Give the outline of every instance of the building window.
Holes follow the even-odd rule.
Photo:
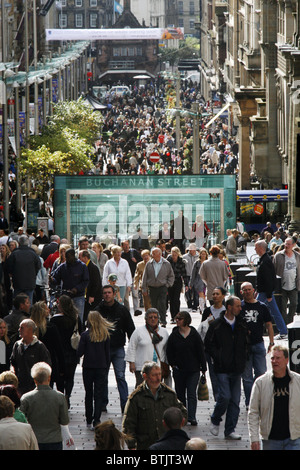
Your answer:
[[[115,57],[119,57],[120,55],[120,49],[118,48],[113,48],[113,56]]]
[[[138,46],[137,49],[137,56],[142,56],[143,55],[143,51],[142,47]]]
[[[97,0],[90,0],[90,7],[97,7]]]
[[[75,17],[75,27],[78,28],[82,28],[83,26],[83,15],[81,14],[76,14]]]
[[[179,15],[183,15],[184,14],[183,11],[183,1],[178,1],[178,13]]]
[[[67,17],[67,15],[62,13],[59,16],[59,27],[62,28],[67,28],[68,24]]]
[[[61,7],[66,7],[67,5],[67,0],[61,0]]]
[[[83,5],[83,1],[81,0],[75,0],[75,7],[82,7]]]
[[[90,13],[90,27],[92,28],[96,28],[97,26],[97,21],[98,15],[96,13],[92,13],[91,15]]]
[[[178,21],[178,26],[181,28],[185,27],[184,26],[184,19],[183,18],[179,18]]]
[[[190,1],[190,8],[189,6],[190,10],[190,15],[194,15],[195,13],[195,8],[194,1]]]
[[[191,30],[195,29],[195,20],[194,19],[190,19],[189,22],[189,26]]]

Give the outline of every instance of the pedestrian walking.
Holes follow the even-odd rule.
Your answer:
[[[100,422],[102,407],[102,401],[104,393],[104,389],[109,370],[110,362],[110,333],[113,329],[114,325],[106,320],[96,311],[90,311],[87,320],[87,329],[82,333],[77,351],[78,358],[83,357],[82,368],[83,383],[85,390],[85,412],[87,427],[91,428],[97,426]]]

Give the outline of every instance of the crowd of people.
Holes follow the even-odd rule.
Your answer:
[[[103,112],[103,124],[101,137],[96,144],[95,164],[90,173],[98,175],[161,175],[184,174],[192,173],[190,141],[193,136],[192,116],[182,117],[180,135],[176,135],[176,127],[175,122],[168,111],[170,104],[168,97],[170,90],[174,85],[168,80],[158,77],[142,87],[133,86],[130,95],[121,96],[111,95],[103,102],[108,107]],[[226,117],[217,118],[209,127],[205,127],[222,105],[214,101],[206,102],[201,95],[199,83],[186,80],[181,81],[180,104],[181,110],[192,111],[193,103],[199,103],[200,124],[199,135],[199,160],[200,174],[234,174],[238,176],[238,153],[239,147],[236,138],[229,137]],[[153,162],[150,157],[153,152],[158,152],[160,161]]]
[[[286,349],[274,341],[287,339],[287,323],[297,309],[300,269],[300,256],[296,238],[287,236],[276,253],[270,252],[264,231],[255,242],[255,250],[259,259],[256,270],[256,287],[249,282],[242,283],[239,295],[228,295],[232,274],[228,260],[232,253],[233,242],[245,233],[239,224],[221,245],[214,245],[207,249],[191,242],[183,253],[175,243],[166,250],[164,240],[158,239],[153,249],[133,248],[129,240],[107,247],[85,236],[80,237],[78,247],[54,234],[48,238],[43,232],[11,234],[1,243],[2,260],[0,338],[0,427],[9,431],[0,433],[0,448],[11,448],[6,437],[16,434],[15,447],[57,450],[75,445],[69,430],[69,410],[77,365],[82,364],[82,377],[85,394],[85,417],[87,427],[95,430],[96,448],[101,449],[108,438],[103,437],[103,428],[117,439],[119,448],[143,450],[177,450],[192,445],[183,427],[187,424],[197,426],[197,396],[200,379],[209,374],[215,403],[211,419],[210,434],[218,436],[222,418],[226,413],[224,438],[238,441],[241,437],[236,431],[239,415],[242,386],[245,394],[245,405],[249,412],[249,429],[252,448],[259,448],[257,437],[262,426],[264,448],[288,445],[299,449],[298,423],[295,417],[289,422],[288,393],[274,395],[274,420],[260,424],[260,412],[267,413],[267,402],[262,410],[259,405],[265,390],[260,388],[259,378],[267,374],[266,354],[270,352],[274,376],[279,377],[275,387],[298,388],[298,375],[290,371],[286,363]],[[118,431],[111,422],[101,423],[101,416],[107,410],[110,366],[114,371],[123,417],[122,430]],[[283,307],[287,312],[280,311],[274,298],[276,274],[282,278]],[[135,389],[130,394],[126,377],[126,364],[130,372],[136,375]],[[192,311],[199,312],[201,320],[199,328],[192,326]],[[145,324],[136,328],[135,317],[142,315],[142,308],[145,312]],[[206,448],[200,437],[193,448]],[[168,309],[172,332],[166,331]],[[269,347],[265,348],[265,331],[269,338]],[[284,417],[285,426],[282,430],[278,424]],[[188,308],[182,308],[182,294]],[[275,337],[273,328],[274,323],[279,332]]]
[[[208,447],[201,437],[190,440],[184,428],[187,423],[197,427],[197,394],[200,381],[209,374],[215,403],[211,419],[210,433],[215,436],[219,435],[221,419],[226,413],[224,437],[229,440],[242,439],[237,432],[242,386],[244,391],[249,423],[249,434],[252,448],[300,448],[299,417],[297,401],[300,383],[299,376],[288,368],[288,350],[274,341],[287,339],[287,325],[299,309],[300,258],[297,234],[290,235],[279,226],[274,234],[270,224],[250,239],[239,220],[221,244],[206,247],[204,231],[198,236],[185,245],[171,236],[163,226],[154,247],[135,245],[132,240],[124,240],[118,245],[106,246],[95,238],[79,237],[78,246],[54,233],[49,235],[40,230],[36,234],[23,228],[23,215],[14,211],[15,171],[13,161],[8,175],[11,197],[10,226],[0,212],[0,448],[56,450],[75,446],[69,430],[69,410],[77,365],[82,364],[86,426],[95,431],[95,449],[100,450],[134,449],[141,450],[203,450]],[[92,175],[111,175],[180,174],[192,172],[188,150],[193,132],[192,117],[184,118],[181,124],[180,145],[178,149],[175,123],[167,113],[168,95],[173,84],[159,77],[142,88],[133,87],[130,96],[108,98],[103,116],[102,137],[97,141]],[[238,174],[238,142],[229,136],[223,118],[217,118],[209,128],[204,127],[214,115],[214,103],[205,103],[196,83],[184,81],[180,91],[181,109],[191,110],[195,102],[200,103],[200,174]],[[259,261],[256,268],[256,285],[246,282],[241,285],[239,295],[229,295],[234,278],[229,262],[244,252],[250,240],[254,242]],[[110,420],[100,422],[109,402],[109,369],[113,367],[123,418],[121,431]],[[282,279],[281,289],[282,305],[280,311],[274,296],[276,275]],[[136,380],[134,392],[129,393],[126,372],[126,365]],[[200,328],[192,326],[192,313],[200,312]],[[136,328],[135,320],[145,309],[145,324]],[[271,352],[272,374],[267,371],[266,355]],[[151,162],[150,155],[157,150],[160,156],[158,163]],[[166,330],[167,320],[173,325],[171,334]],[[266,333],[270,340],[266,351],[264,337]],[[181,308],[183,295],[188,308]],[[278,335],[274,335],[273,324],[278,328]]]

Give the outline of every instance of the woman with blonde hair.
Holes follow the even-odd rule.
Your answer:
[[[59,249],[59,254],[58,258],[56,258],[53,264],[51,269],[51,273],[54,272],[57,267],[61,264],[66,261],[65,255],[67,249],[71,248],[71,245],[67,244],[60,244]]]
[[[82,333],[77,351],[78,358],[83,357],[82,368],[83,380],[85,391],[85,411],[87,426],[90,429],[100,423],[101,412],[102,408],[102,398],[109,370],[110,362],[110,333],[114,328],[114,324],[103,318],[99,312],[95,311],[91,311],[88,315],[87,322],[87,329]]]

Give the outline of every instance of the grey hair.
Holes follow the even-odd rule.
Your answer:
[[[32,368],[31,369],[31,376],[36,382],[40,384],[44,382],[51,376],[52,370],[51,366],[48,363],[44,362],[39,362],[35,364],[34,364]]]
[[[29,237],[28,239],[27,235],[22,235],[20,236],[18,241],[20,246],[29,246]]]
[[[157,313],[158,317],[159,315],[159,311],[155,308],[149,308],[145,313],[145,319],[147,319],[148,315],[152,313]]]

